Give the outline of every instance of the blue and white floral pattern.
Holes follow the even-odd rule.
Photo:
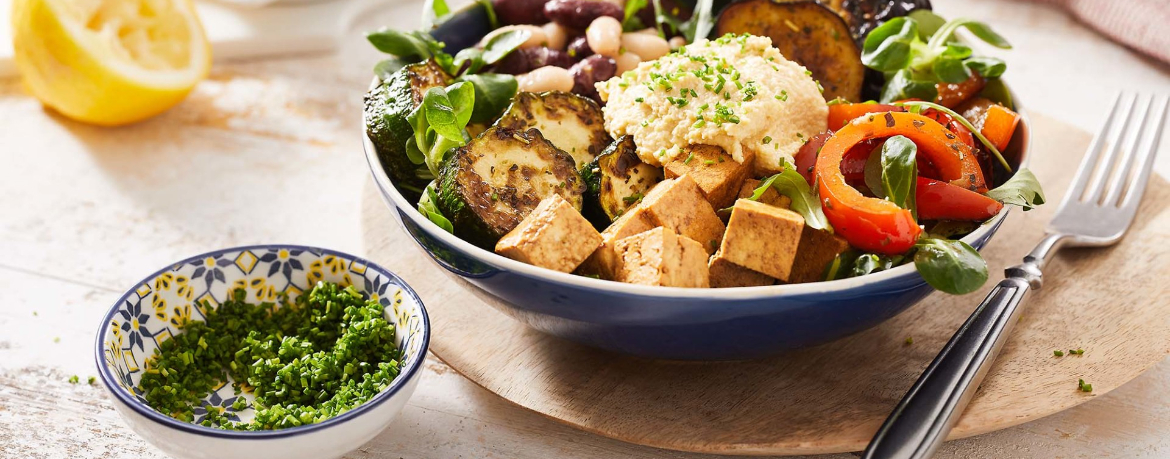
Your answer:
[[[356,257],[316,248],[295,246],[254,246],[219,251],[185,260],[149,278],[124,297],[103,329],[103,358],[119,386],[141,402],[145,403],[139,384],[147,359],[153,355],[160,344],[181,331],[180,325],[188,320],[205,321],[204,300],[211,309],[219,306],[231,290],[244,288],[249,302],[276,301],[283,292],[292,299],[322,280],[354,287],[387,308],[386,317],[396,325],[397,344],[404,352],[403,368],[424,357],[423,308],[399,278]],[[231,381],[227,381],[208,393],[195,411],[197,423],[211,409],[227,411],[234,420],[250,420],[254,413],[252,395],[247,393],[236,394]],[[243,396],[248,403],[245,409],[237,411],[230,406]]]

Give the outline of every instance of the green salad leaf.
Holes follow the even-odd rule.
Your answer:
[[[628,32],[632,32],[646,28],[637,14],[641,10],[649,4],[648,0],[628,0],[625,5],[622,24],[623,24],[623,31]]]
[[[906,261],[906,257],[901,255],[887,256],[861,252],[855,249],[848,249],[840,254],[826,267],[825,280],[834,280],[861,276],[886,270],[901,265]]]
[[[424,3],[422,17],[421,21],[423,30],[428,30],[434,27],[435,24],[443,19],[450,14],[450,9],[445,0],[425,0]]]
[[[999,187],[988,191],[987,196],[1008,205],[1014,205],[1022,207],[1025,212],[1037,206],[1045,203],[1045,197],[1039,181],[1031,171],[1025,168],[1020,168],[1009,180]]]
[[[427,33],[415,31],[411,32],[402,32],[384,27],[376,31],[367,33],[366,38],[379,51],[392,55],[411,63],[417,62],[431,58],[437,53],[442,53],[443,46]]]
[[[966,294],[978,289],[988,280],[988,269],[985,261],[975,249],[963,241],[931,238],[923,238],[915,245],[916,251],[913,258],[917,270],[928,284],[941,291],[952,294]]]
[[[466,129],[473,111],[475,95],[473,85],[465,82],[458,82],[445,88],[434,87],[429,89],[424,95],[422,102],[407,117],[407,121],[411,124],[414,134],[407,144],[408,157],[414,162],[421,158],[433,176],[437,176],[439,169],[449,150],[465,145],[470,139]]]
[[[929,9],[917,9],[906,15],[917,22],[920,38],[925,42],[941,28],[946,22],[946,20]]]
[[[679,19],[677,11],[666,11],[660,0],[652,0],[655,14],[655,19],[658,25],[660,37],[663,30],[672,35],[676,33],[681,34],[689,44],[697,39],[707,38],[715,24],[715,18],[713,10],[713,0],[697,0],[695,7],[689,19],[685,20]],[[629,4],[627,4],[627,14],[629,14]]]
[[[483,59],[486,64],[493,64],[497,62],[513,51],[517,49],[531,37],[531,32],[524,30],[511,30],[495,36],[484,45]]]
[[[397,71],[412,63],[407,60],[401,59],[397,57],[392,57],[378,62],[375,66],[374,71],[375,75],[381,80],[387,80]]]
[[[761,181],[760,185],[754,190],[753,194],[749,199],[758,201],[769,187],[775,188],[778,193],[788,197],[791,201],[791,209],[800,214],[805,220],[806,225],[815,229],[832,231],[832,227],[825,216],[817,196],[803,176],[799,174],[791,164],[785,163],[782,171]]]
[[[485,44],[483,48],[473,47],[465,48],[457,53],[443,69],[453,76],[476,74],[486,65],[494,64],[517,49],[531,37],[531,32],[524,30],[511,30],[495,36]],[[439,65],[443,65],[442,60]]]
[[[900,135],[888,138],[883,144],[880,157],[882,190],[885,198],[902,208],[909,210],[916,215],[915,193],[917,178],[916,146],[912,140]]]
[[[904,17],[896,17],[869,32],[863,43],[861,58],[863,64],[872,69],[884,72],[891,72],[903,69],[909,66],[915,46],[925,46],[921,43],[916,20]]]
[[[432,181],[425,189],[417,205],[419,212],[428,218],[432,222],[449,233],[454,233],[454,227],[450,220],[445,216],[437,206],[438,198],[434,188],[436,184]]]
[[[976,72],[986,79],[999,78],[1007,68],[1002,60],[990,57],[974,56],[971,48],[952,39],[959,29],[965,29],[981,40],[1001,49],[1011,49],[1010,44],[985,24],[971,19],[961,18],[947,22],[930,11],[918,10],[908,16],[893,18],[871,31],[863,41],[861,59],[867,67],[882,72],[887,78],[880,97],[883,103],[912,98],[932,100],[938,95],[933,85],[940,83],[960,83],[967,80]]]
[[[464,81],[469,83],[474,87],[475,97],[474,109],[470,121],[474,123],[488,123],[500,116],[510,104],[518,89],[518,84],[513,75],[489,73],[482,74],[470,74],[459,77],[456,81]]]

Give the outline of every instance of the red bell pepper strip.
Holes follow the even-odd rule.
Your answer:
[[[995,215],[1003,208],[1003,204],[985,195],[943,182],[923,177],[918,177],[915,191],[917,211],[919,220],[946,220],[979,221],[985,220]]]
[[[802,175],[811,186],[813,185],[815,176],[814,169],[819,151],[825,142],[832,134],[832,132],[825,132],[811,137],[794,156],[794,164],[796,171]]]
[[[847,183],[841,167],[845,154],[855,146],[867,140],[902,135],[917,144],[919,154],[928,158],[935,167],[940,178],[960,187],[981,192],[986,190],[981,170],[971,150],[942,125],[922,115],[904,112],[887,112],[868,115],[854,120],[836,132],[821,148],[815,167],[818,187],[824,212],[839,234],[855,247],[870,252],[890,255],[904,253],[914,245],[922,231],[911,212],[885,200],[865,196]]]
[[[877,113],[895,111],[906,111],[903,107],[891,105],[871,103],[842,103],[828,106],[828,129],[835,131],[839,129],[851,121],[862,116],[872,113]]]

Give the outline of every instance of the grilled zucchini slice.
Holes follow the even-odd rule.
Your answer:
[[[426,165],[413,163],[406,154],[406,142],[413,137],[413,130],[406,117],[420,103],[426,91],[432,87],[446,87],[451,79],[435,62],[429,60],[409,65],[397,71],[364,96],[364,118],[367,134],[373,145],[383,168],[392,181],[404,195],[418,197],[423,189],[431,180]]]
[[[637,203],[655,185],[663,180],[664,175],[662,169],[643,163],[636,153],[636,146],[632,136],[627,135],[619,138],[591,163],[582,169],[581,174],[587,188],[583,213],[598,229],[603,229]]]
[[[504,115],[497,121],[496,126],[522,131],[534,128],[540,131],[544,137],[554,145],[569,154],[579,167],[591,163],[612,140],[604,128],[603,114],[599,106],[591,99],[567,92],[554,91],[539,94],[524,92],[518,93]]]
[[[548,141],[535,128],[524,131],[493,126],[467,145],[456,150],[442,168],[438,180],[438,207],[452,221],[456,236],[491,251],[497,241],[516,226],[547,196],[558,194],[580,211],[585,187],[571,157]]]

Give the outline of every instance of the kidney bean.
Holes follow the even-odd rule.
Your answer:
[[[528,56],[523,52],[519,50],[509,54],[495,64],[493,69],[494,73],[517,75],[527,72],[533,68],[529,61]]]
[[[572,40],[567,47],[567,53],[569,57],[578,60],[580,60],[595,54],[589,46],[587,38],[583,35]]]
[[[561,91],[571,91],[574,85],[574,80],[568,69],[551,66],[545,66],[534,70],[526,74],[517,76],[518,90],[526,92],[542,92],[558,90]]]
[[[538,68],[546,66],[554,66],[566,69],[573,65],[574,60],[569,57],[567,53],[547,47],[539,47],[535,48],[528,48],[520,50],[527,59],[529,68]]]
[[[602,102],[595,87],[595,83],[611,79],[616,73],[617,65],[615,60],[601,55],[593,55],[575,64],[569,69],[574,81],[572,92]]]
[[[603,16],[594,20],[586,30],[586,36],[589,46],[595,53],[611,57],[616,57],[619,53],[621,46],[621,41],[622,27],[619,21],[613,17]]]
[[[584,28],[589,26],[599,17],[623,18],[624,13],[622,7],[610,2],[589,0],[552,0],[543,5],[544,15],[549,19],[563,26],[573,28]]]
[[[505,25],[526,24],[542,24],[546,22],[544,14],[544,7],[547,0],[492,0],[492,4],[495,11],[500,22]]]
[[[666,40],[656,35],[637,33],[626,33],[621,35],[621,47],[628,51],[638,55],[644,60],[653,60],[663,56],[670,52],[670,45]]]
[[[631,52],[621,53],[615,60],[617,65],[617,74],[619,75],[634,69],[642,62],[642,58],[636,54]]]

